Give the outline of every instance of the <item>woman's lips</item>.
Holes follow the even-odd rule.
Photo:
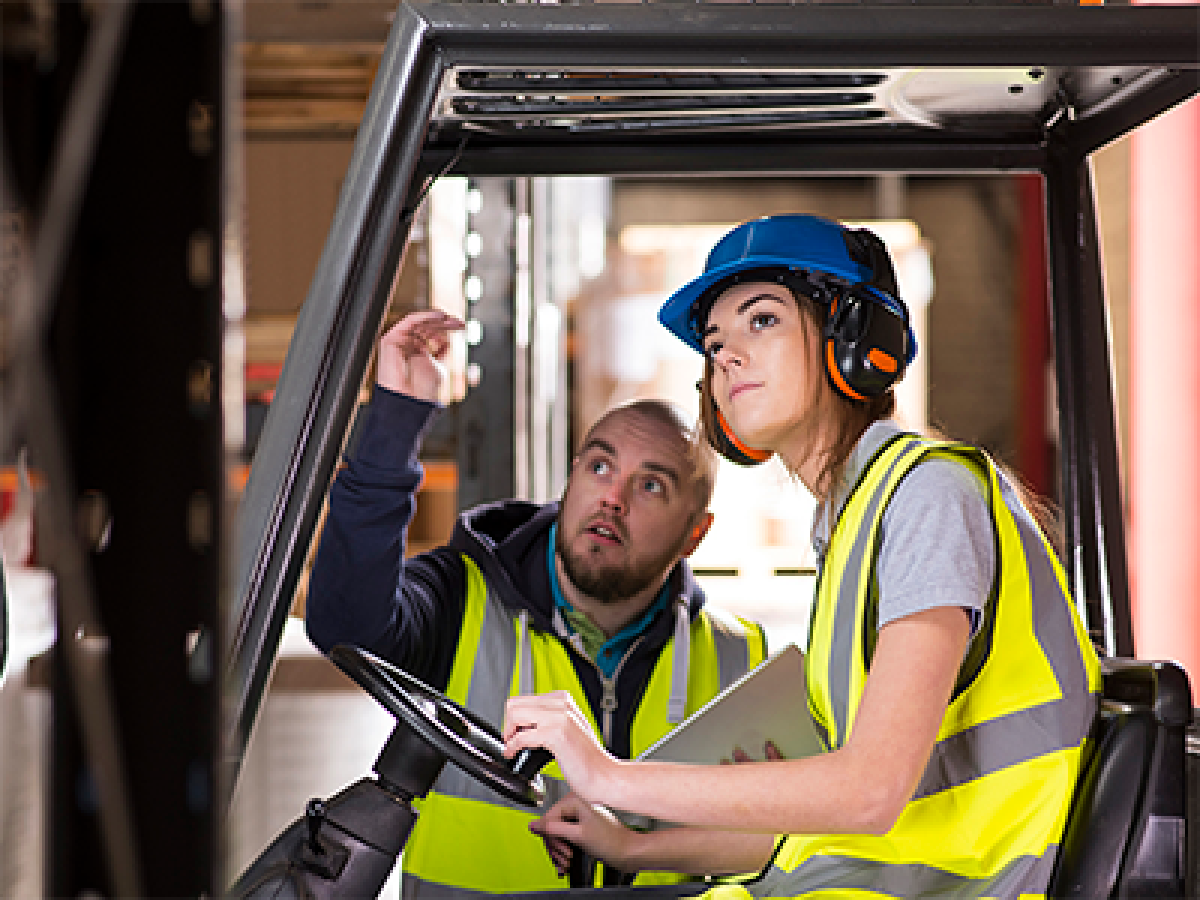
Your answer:
[[[734,385],[729,392],[729,399],[732,400],[742,393],[761,387],[761,383],[755,382],[743,382]]]

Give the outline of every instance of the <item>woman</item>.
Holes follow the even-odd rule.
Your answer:
[[[876,235],[813,216],[789,215],[744,222],[715,245],[702,275],[671,296],[658,317],[675,335],[706,357],[701,400],[705,431],[716,449],[743,463],[778,456],[819,500],[813,533],[820,571],[807,652],[806,690],[830,752],[814,757],[709,768],[613,759],[594,741],[569,697],[559,694],[514,698],[507,707],[507,751],[540,745],[552,751],[574,792],[534,824],[560,868],[569,860],[571,841],[620,869],[669,868],[701,874],[756,873],[713,894],[794,897],[822,891],[884,896],[1013,896],[1046,892],[1099,688],[1099,663],[1070,602],[1061,569],[1015,489],[980,450],[906,435],[892,420],[893,387],[916,350],[886,250]],[[605,807],[692,826],[639,833],[620,827]]]

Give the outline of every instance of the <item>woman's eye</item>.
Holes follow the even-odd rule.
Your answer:
[[[757,330],[770,326],[778,322],[778,318],[774,313],[766,312],[758,312],[753,315],[750,320],[750,325],[752,329]]]
[[[600,475],[606,474],[611,470],[608,462],[604,460],[594,460],[590,466],[590,470],[593,474]]]
[[[715,359],[723,347],[723,344],[717,342],[713,342],[706,347],[704,351],[706,356],[707,356],[711,359]]]
[[[655,479],[647,479],[643,484],[643,490],[650,494],[660,494],[664,492],[664,488],[661,482]]]

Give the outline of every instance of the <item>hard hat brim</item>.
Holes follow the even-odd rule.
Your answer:
[[[659,322],[683,342],[699,353],[704,353],[699,333],[692,327],[692,309],[714,287],[740,273],[757,269],[780,268],[799,270],[808,268],[799,263],[795,256],[781,257],[764,255],[740,258],[707,271],[675,291],[660,308],[658,315]],[[862,273],[858,268],[841,268],[824,261],[821,266],[808,269],[842,279],[852,284],[861,281]]]

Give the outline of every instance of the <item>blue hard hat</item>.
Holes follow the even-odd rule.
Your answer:
[[[877,276],[868,265],[851,259],[844,227],[833,220],[807,214],[785,214],[756,219],[740,224],[725,235],[712,249],[707,259],[704,273],[674,292],[658,312],[659,321],[676,336],[697,351],[703,353],[700,333],[695,311],[698,303],[708,297],[711,289],[720,287],[738,273],[765,268],[785,268],[805,275],[814,274],[821,278],[832,278],[846,285],[870,284]],[[907,312],[898,298],[875,286],[872,291],[880,302],[907,317]]]

